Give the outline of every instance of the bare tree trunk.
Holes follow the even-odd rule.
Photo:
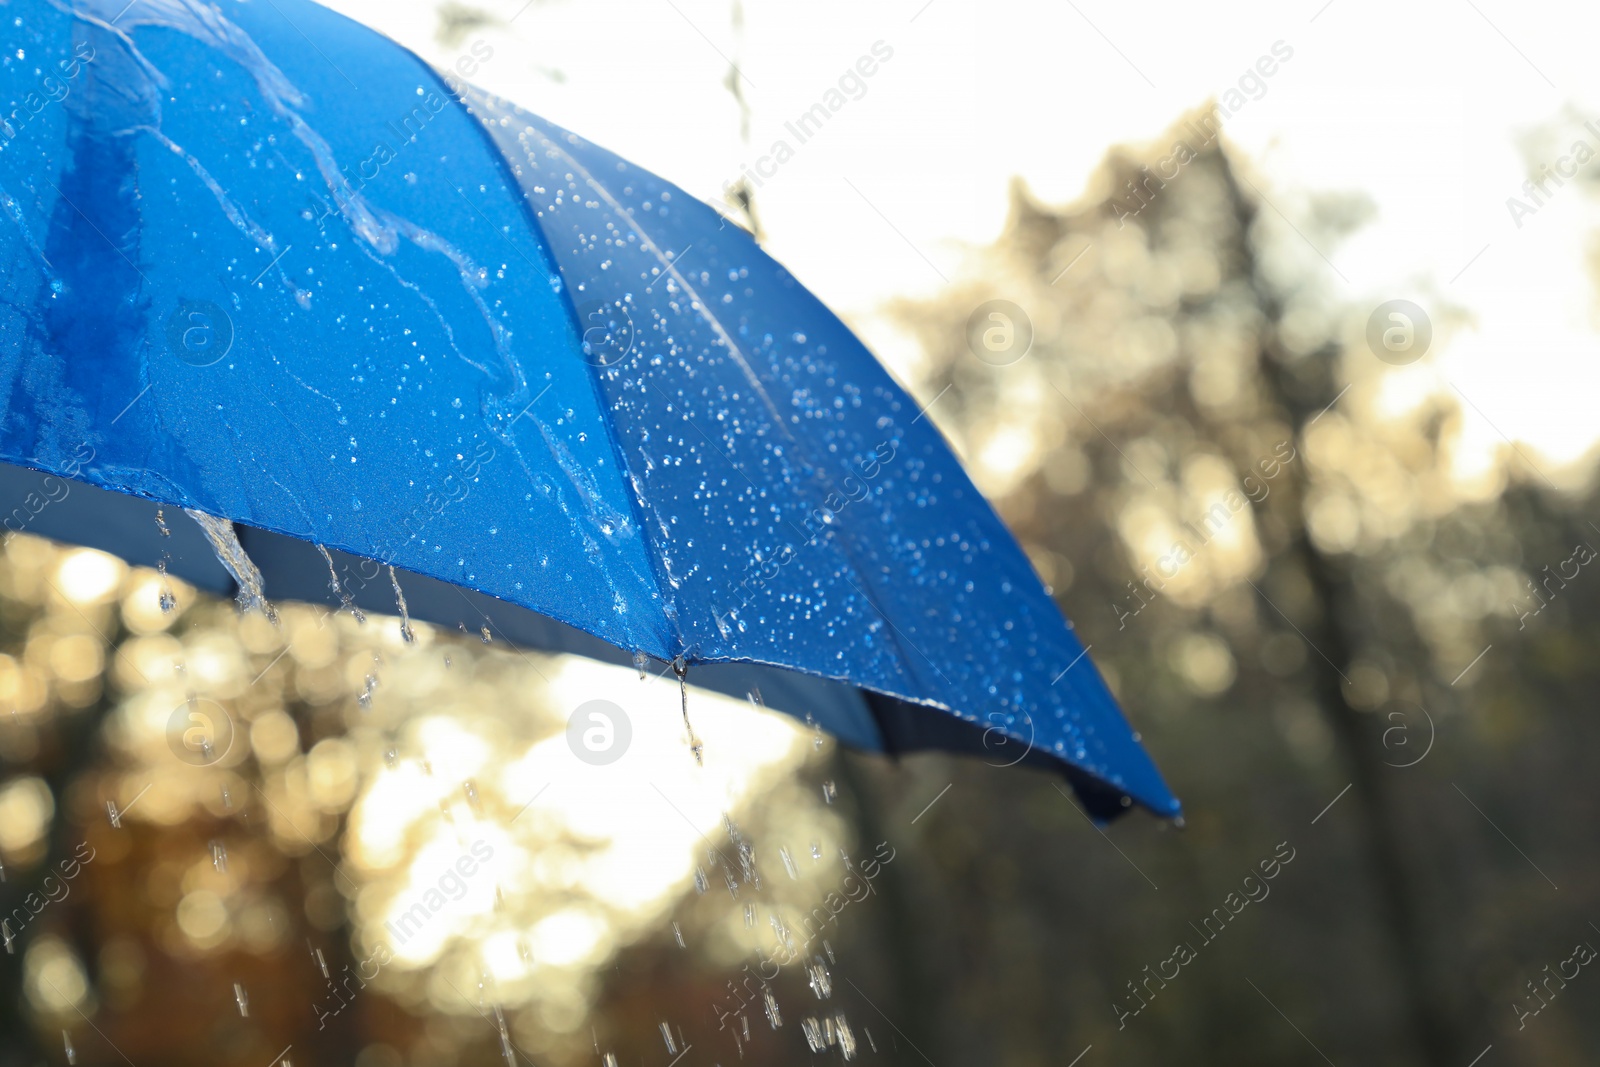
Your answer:
[[[1346,700],[1346,676],[1360,641],[1362,608],[1353,580],[1344,567],[1316,548],[1306,529],[1304,510],[1310,474],[1304,461],[1288,466],[1283,502],[1276,513],[1287,527],[1288,540],[1277,562],[1301,570],[1311,586],[1311,610],[1293,623],[1313,646],[1307,668],[1313,672],[1315,700],[1335,739],[1338,754],[1352,780],[1352,799],[1362,852],[1370,876],[1392,965],[1404,993],[1406,1023],[1421,1060],[1435,1067],[1459,1067],[1461,1060],[1443,982],[1433,965],[1420,888],[1407,863],[1396,808],[1381,757],[1382,745],[1372,723]],[[1338,350],[1332,347],[1320,354],[1328,376],[1312,399],[1289,375],[1274,337],[1264,339],[1258,366],[1272,398],[1303,447],[1304,429],[1332,397],[1332,361]],[[1281,305],[1259,281],[1248,240],[1256,208],[1242,197],[1231,168],[1224,168],[1241,225],[1241,249],[1269,327],[1280,321]],[[1254,456],[1233,456],[1240,469],[1249,469]]]

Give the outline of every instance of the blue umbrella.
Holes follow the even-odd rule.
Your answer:
[[[306,0],[213,6],[196,0],[23,0],[5,6],[0,91],[13,102],[0,127],[0,383],[9,395],[0,441],[6,526],[86,544],[169,569],[203,588],[387,609],[534,647],[673,663],[699,681],[817,721],[849,743],[872,750],[954,749],[1063,768],[1092,813],[1107,818],[1135,800],[1165,816],[1179,807],[1019,548],[915,404],[842,323],[736,226],[666,181],[542,119],[436,73],[403,48]]]

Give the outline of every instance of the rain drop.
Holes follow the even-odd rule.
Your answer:
[[[384,759],[386,764],[390,769],[394,769],[397,765],[398,761],[397,750],[394,745],[389,745],[384,752]]]
[[[4,947],[6,954],[10,955],[14,954],[14,946],[13,948],[14,937],[9,926],[9,922],[5,920],[0,920],[0,937],[3,937]]]
[[[117,829],[121,829],[121,814],[113,800],[106,800],[106,807],[111,827]]]
[[[174,591],[167,576],[167,561],[164,559],[158,562],[158,569],[160,576],[160,582],[158,592],[158,601],[160,609],[164,614],[170,614],[177,607],[177,599]]]
[[[666,1021],[662,1021],[658,1026],[665,1042],[668,1054],[676,1054],[678,1050],[672,1034],[669,1025]]]
[[[497,1003],[494,1008],[503,1054],[509,1067],[516,1067],[517,1062],[510,1039],[503,1012]]]
[[[218,840],[214,840],[209,843],[214,868],[220,872],[227,872],[227,856],[225,844]]]
[[[641,682],[647,678],[648,656],[640,650],[633,653],[633,662],[638,672]]]
[[[695,870],[694,880],[697,893],[702,894],[706,892],[708,888],[708,882],[707,877],[703,869],[697,866]]]
[[[698,766],[703,766],[703,745],[697,737],[689,718],[687,703],[687,687],[686,683],[687,665],[683,657],[679,655],[672,660],[672,668],[680,683],[682,715],[692,753]]]
[[[681,948],[687,948],[680,925],[676,920],[672,924],[673,933],[676,943]]]
[[[407,603],[397,578],[394,567],[390,565],[388,569],[401,621],[401,636],[407,644],[415,643],[415,635],[411,627]]]
[[[834,1027],[836,1040],[844,1059],[848,1061],[854,1059],[858,1049],[856,1040],[846,1021],[845,1017],[842,1013],[835,1016],[832,1022]]]
[[[754,902],[747,902],[745,906],[744,913],[745,924],[747,928],[753,928],[756,923],[756,914]]]
[[[832,780],[827,780],[822,783],[822,793],[825,803],[831,805],[835,800],[837,793],[835,782]]]
[[[480,638],[482,643],[486,645],[492,643],[492,635],[489,627],[486,625],[480,628]]]
[[[67,1031],[63,1029],[62,1036],[66,1060],[69,1065],[76,1065],[76,1052],[69,1035]]]
[[[248,1007],[248,996],[242,984],[238,982],[233,982],[233,988],[234,996],[237,1007],[241,1017],[248,1018],[249,1014]]]
[[[799,876],[797,868],[792,856],[786,847],[780,847],[779,852],[785,868],[791,879],[797,880]]]
[[[813,957],[813,960],[807,963],[808,984],[815,996],[820,1000],[830,998],[832,990],[831,978],[821,957]]]
[[[614,1053],[608,1052],[603,1057],[603,1067],[619,1067],[618,1060]]]
[[[782,1026],[782,1020],[778,1002],[768,986],[763,985],[762,991],[764,1003],[764,1012],[772,1029],[776,1029]]]
[[[192,509],[185,509],[186,513],[200,526],[218,560],[235,580],[238,590],[236,598],[241,612],[258,607],[275,627],[278,623],[277,614],[264,595],[262,574],[240,543],[235,528],[229,520],[212,516]]]
[[[344,590],[339,580],[332,557],[326,548],[321,545],[316,545],[318,550],[326,561],[329,571],[331,591],[339,598],[341,608],[348,608],[358,623],[365,623],[365,614],[354,604],[352,596]]]

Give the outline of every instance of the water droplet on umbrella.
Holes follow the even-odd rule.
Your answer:
[[[414,643],[415,636],[410,624],[408,608],[406,601],[393,566],[391,564],[388,569],[401,621],[401,634],[403,639],[407,644]]]
[[[785,868],[791,879],[798,879],[798,871],[792,856],[786,846],[780,846],[779,852]]]
[[[242,984],[234,981],[233,986],[234,997],[241,1017],[248,1018],[249,1014],[248,1009],[248,996]]]

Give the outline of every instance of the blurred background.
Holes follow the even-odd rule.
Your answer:
[[[854,325],[926,408],[1021,541],[1187,808],[1181,830],[1139,813],[1097,829],[1051,775],[928,753],[893,761],[850,753],[802,722],[689,688],[704,766],[688,753],[675,679],[533,653],[397,620],[279,603],[277,624],[102,554],[11,534],[0,557],[0,1064],[416,1065],[919,1064],[1587,1064],[1600,1044],[1595,767],[1596,622],[1596,262],[1592,12],[1537,19],[1506,3],[1149,5],[731,0],[454,0],[439,6],[342,0],[334,6],[470,79],[659,172],[727,212]],[[573,759],[568,717],[595,698],[625,709],[633,736],[624,758],[600,768]],[[996,300],[1025,344],[996,360],[973,313]],[[802,140],[788,126],[820,102],[832,117]]]

